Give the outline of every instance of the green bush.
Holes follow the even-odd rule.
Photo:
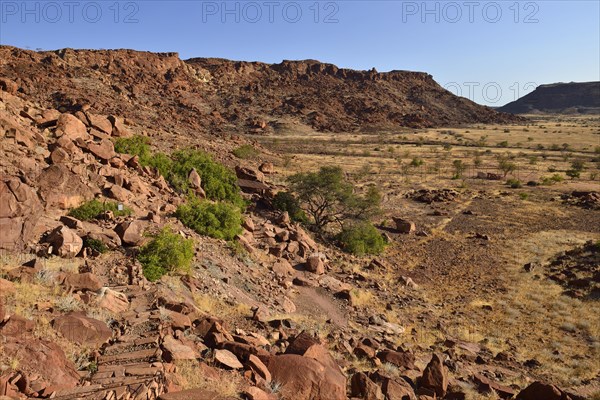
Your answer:
[[[299,202],[294,195],[288,192],[283,191],[276,194],[273,200],[273,207],[278,210],[283,211],[287,211],[290,217],[293,221],[302,222],[307,222],[307,217],[305,213],[301,208]]]
[[[419,167],[423,165],[424,163],[424,161],[420,158],[417,157],[413,158],[410,164],[411,166],[415,167]]]
[[[156,281],[166,274],[175,272],[180,273],[189,273],[191,269],[191,265],[194,255],[194,245],[192,239],[186,239],[174,232],[170,228],[165,227],[147,244],[142,247],[137,257],[143,267],[143,275],[150,281]]]
[[[83,238],[83,247],[86,248],[86,247],[96,251],[101,254],[106,252],[108,250],[107,246],[101,241],[102,240],[91,238],[87,236]]]
[[[508,186],[514,189],[523,187],[522,186],[522,184],[520,180],[516,179],[508,179],[506,183]]]
[[[552,185],[556,183],[562,182],[565,179],[559,174],[554,174],[550,177],[543,177],[542,180],[542,185]]]
[[[151,155],[148,159],[144,161],[143,165],[146,165],[155,168],[166,178],[168,174],[172,167],[173,162],[171,158],[167,154],[163,153],[156,153]]]
[[[257,158],[259,154],[257,150],[251,145],[247,144],[245,144],[233,150],[232,152],[237,158],[244,159],[255,159]]]
[[[176,152],[172,155],[172,163],[166,173],[161,172],[165,177],[175,188],[181,192],[187,192],[189,188],[188,177],[194,167],[202,179],[202,186],[208,199],[219,201],[225,201],[242,208],[246,205],[241,195],[240,190],[237,184],[237,178],[234,172],[223,165],[214,161],[210,155],[198,150],[187,149]]]
[[[119,138],[115,141],[114,146],[116,152],[121,153],[138,156],[142,165],[147,165],[148,160],[151,156],[150,141],[148,137],[138,135],[130,137],[124,138]]]
[[[386,241],[376,228],[370,222],[362,222],[343,229],[342,231],[338,236],[338,240],[343,250],[356,255],[375,254],[380,254],[385,248],[387,244]]]
[[[202,201],[192,197],[187,203],[178,207],[175,215],[184,225],[194,230],[200,234],[210,236],[218,239],[233,240],[237,234],[242,232],[241,224],[242,222],[240,208],[228,203],[214,203],[207,201]]]
[[[100,201],[96,199],[93,199],[69,211],[68,215],[82,221],[88,221],[94,219],[100,214],[106,211],[112,211],[115,216],[127,216],[132,214],[132,210],[126,206],[121,210],[118,209],[118,203],[110,201]]]
[[[581,172],[581,171],[573,169],[571,169],[566,171],[566,175],[570,177],[572,179],[580,178]]]
[[[119,138],[115,143],[115,151],[139,156],[140,162],[143,166],[149,166],[157,169],[164,178],[177,190],[182,193],[188,192],[189,188],[188,176],[194,167],[202,179],[202,186],[208,199],[219,201],[227,201],[241,208],[246,205],[242,198],[235,173],[222,164],[215,162],[209,154],[198,150],[186,149],[175,152],[170,156],[163,153],[151,154],[148,137],[140,136],[134,136],[130,138]]]

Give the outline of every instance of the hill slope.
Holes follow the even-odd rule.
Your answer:
[[[48,52],[35,52],[4,46],[0,50],[0,75],[17,82],[20,92],[48,107],[72,109],[87,103],[99,112],[107,114],[121,112],[148,126],[167,128],[183,124],[198,132],[232,132],[265,131],[281,122],[299,123],[321,131],[341,132],[377,127],[389,128],[403,126],[416,128],[458,125],[472,123],[507,123],[516,118],[455,96],[441,87],[426,73],[398,71],[383,73],[343,69],[316,61],[285,61],[279,64],[269,64],[254,62],[237,62],[220,59],[193,59],[183,62],[176,53],[154,53],[125,50],[92,51],[66,49]]]
[[[541,85],[532,92],[525,96],[498,109],[499,111],[516,114],[533,113],[539,112],[548,113],[596,113],[600,112],[600,82],[591,82],[573,83],[561,83]]]

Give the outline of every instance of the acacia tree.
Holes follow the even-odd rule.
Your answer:
[[[508,157],[502,156],[501,155],[498,159],[498,165],[499,169],[503,172],[505,178],[510,173],[515,171],[517,167],[515,163],[511,162]]]
[[[452,164],[454,169],[454,174],[453,179],[460,179],[465,171],[467,167],[467,165],[461,160],[457,159],[455,160],[454,160]]]
[[[342,227],[347,220],[367,220],[378,213],[381,196],[378,190],[373,186],[369,187],[365,195],[361,196],[354,193],[352,184],[347,181],[341,168],[328,166],[321,168],[318,172],[298,173],[288,178],[290,188],[295,194],[301,205],[311,218],[315,228],[319,231],[323,231],[326,226],[332,223],[337,223]]]

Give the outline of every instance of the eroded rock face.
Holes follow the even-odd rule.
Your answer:
[[[76,371],[74,365],[68,360],[63,351],[57,344],[44,340],[27,337],[7,337],[6,341],[3,345],[3,350],[6,357],[19,359],[19,369],[25,372],[25,387],[20,391],[30,396],[36,393],[44,393],[48,395],[52,392],[57,390],[74,388],[79,383],[79,376]]]
[[[42,206],[34,189],[15,177],[4,177],[0,182],[0,249],[16,249],[21,247],[32,238],[37,219],[42,209]]]
[[[93,195],[92,190],[85,184],[82,177],[74,173],[63,163],[58,165],[52,165],[42,171],[37,180],[39,189],[39,193],[47,208],[51,208],[55,207],[63,209],[68,209],[78,206],[86,200],[92,199]]]
[[[98,347],[109,340],[112,336],[112,332],[108,327],[105,322],[87,317],[81,313],[72,313],[55,318],[52,322],[53,328],[60,333],[63,337],[72,342],[82,345],[93,347]]]
[[[271,357],[269,361],[268,366],[270,372],[273,380],[282,384],[281,392],[284,397],[291,398],[298,400],[346,400],[346,379],[340,372],[327,367],[313,359],[293,354],[286,354]]]
[[[76,232],[63,225],[56,228],[50,233],[46,239],[46,242],[52,246],[53,253],[61,257],[68,258],[72,258],[77,256],[83,247],[83,242],[82,238],[78,236]]]

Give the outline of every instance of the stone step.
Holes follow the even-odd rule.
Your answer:
[[[137,345],[133,343],[122,343],[116,344],[110,347],[105,348],[101,355],[107,356],[124,353],[130,353],[136,351],[154,349],[158,349],[159,347],[157,340],[153,340],[152,343]]]
[[[130,363],[110,365],[106,364],[100,365],[98,367],[98,372],[95,374],[102,372],[106,372],[123,371],[127,368],[131,368],[146,367],[151,366],[151,364],[147,362],[138,362],[136,363]]]
[[[156,398],[159,393],[160,385],[156,382],[154,378],[140,377],[130,377],[125,379],[121,378],[119,382],[105,385],[95,384],[83,386],[68,390],[56,392],[53,399],[58,400],[93,399],[112,399],[116,400],[123,399],[140,399]],[[154,392],[152,397],[151,391]]]
[[[123,343],[127,342],[132,343],[136,343],[136,341],[141,340],[160,337],[160,335],[158,331],[154,330],[150,330],[139,334],[128,334],[120,336],[118,340],[119,340],[118,343]]]
[[[154,349],[147,349],[130,352],[111,355],[106,355],[100,356],[98,360],[100,364],[107,364],[127,361],[146,360],[160,358],[161,353],[160,349],[152,348]]]

